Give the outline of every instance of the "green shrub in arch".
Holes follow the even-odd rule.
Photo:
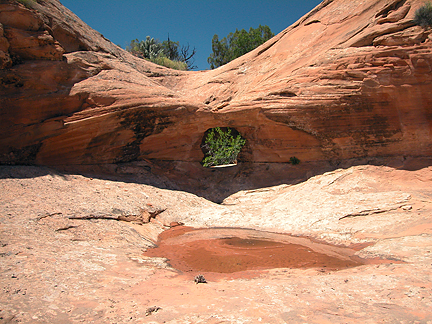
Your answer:
[[[415,12],[414,23],[424,28],[432,27],[432,2],[427,2]]]
[[[231,128],[227,128],[223,130],[219,127],[217,127],[210,130],[206,135],[205,142],[202,148],[207,152],[205,157],[202,162],[204,167],[209,167],[214,166],[231,164],[236,163],[237,157],[239,153],[244,145],[246,141],[241,135],[233,136]]]

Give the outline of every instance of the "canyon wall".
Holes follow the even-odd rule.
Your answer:
[[[244,162],[288,162],[293,155],[303,161],[339,161],[354,158],[404,156],[430,156],[432,152],[432,32],[415,25],[412,20],[417,9],[424,3],[420,0],[366,0],[360,1],[326,0],[294,24],[255,50],[215,70],[182,72],[168,69],[135,57],[111,43],[84,23],[56,0],[38,0],[28,8],[14,0],[1,0],[0,6],[0,163],[57,165],[118,163],[144,160],[201,161],[203,156],[200,146],[204,132],[211,127],[234,127],[247,141],[238,159]]]

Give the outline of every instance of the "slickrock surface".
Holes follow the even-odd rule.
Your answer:
[[[415,166],[412,161],[398,168],[366,165],[337,170],[313,177],[304,182],[239,192],[227,198],[219,205],[185,192],[165,190],[158,187],[106,177],[93,177],[70,173],[62,173],[46,168],[18,166],[0,166],[0,242],[1,274],[0,315],[2,323],[75,323],[79,322],[92,323],[305,323],[430,323],[432,302],[432,186],[432,168]],[[322,269],[276,269],[246,274],[236,277],[206,276],[208,284],[196,284],[193,280],[198,273],[182,274],[168,267],[165,259],[144,257],[142,252],[152,246],[158,234],[174,221],[197,227],[231,226],[308,236],[319,240],[345,246],[366,246],[355,254],[367,258],[383,257],[391,260],[388,264],[367,265],[330,273]],[[156,216],[147,218],[141,217],[152,213]],[[134,215],[135,222],[128,221]]]
[[[38,0],[28,9],[14,0],[2,0],[0,4],[0,131],[0,163],[34,163],[48,165],[114,163],[150,159],[185,161],[199,161],[204,157],[200,147],[204,132],[209,128],[229,126],[237,129],[248,142],[239,159],[244,162],[287,162],[293,155],[304,161],[339,161],[353,158],[383,156],[430,156],[432,152],[431,138],[432,120],[432,51],[431,29],[425,30],[413,23],[414,12],[423,4],[423,0],[326,0],[296,23],[250,53],[216,70],[196,72],[173,71],[134,57],[111,43],[86,25],[56,0]]]
[[[412,24],[415,11],[423,4],[423,0],[324,0],[316,9],[254,51],[213,71],[183,72],[170,70],[140,59],[115,46],[55,0],[26,1],[27,7],[15,0],[0,0],[0,187],[0,323],[396,323],[432,323],[432,161],[432,90],[432,33]],[[390,263],[370,264],[334,272],[323,269],[276,269],[232,275],[206,274],[207,284],[193,282],[197,273],[183,274],[169,266],[166,259],[144,257],[143,252],[154,245],[161,231],[179,223],[195,227],[236,227],[305,236],[320,241],[357,249],[356,255],[365,258],[385,258]],[[218,126],[235,127],[247,141],[236,167],[216,169],[202,169],[200,144],[205,130]],[[299,165],[286,164],[293,155],[303,162]],[[5,164],[37,164],[57,167],[11,166]]]

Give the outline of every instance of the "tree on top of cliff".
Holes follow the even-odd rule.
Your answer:
[[[194,57],[196,53],[196,48],[191,49],[190,44],[180,46],[179,42],[171,41],[168,34],[168,39],[162,42],[163,51],[165,56],[171,60],[176,61],[184,62],[187,66],[187,70],[191,70],[195,68],[194,63],[195,60]]]
[[[424,28],[432,27],[432,3],[428,2],[416,11],[415,14],[414,22]]]
[[[265,26],[259,25],[259,27],[255,29],[251,27],[248,32],[244,29],[239,31],[238,29],[233,33],[228,34],[228,36],[220,40],[217,34],[214,35],[212,41],[212,49],[213,53],[209,56],[207,60],[212,69],[219,67],[249,52],[265,42],[274,36],[270,29],[266,24]]]
[[[191,49],[189,45],[180,46],[179,42],[171,41],[168,34],[168,40],[161,42],[149,36],[144,40],[139,41],[138,39],[132,40],[129,46],[125,49],[133,54],[133,55],[150,60],[154,63],[168,67],[183,70],[191,70],[195,68],[194,63],[194,55],[197,53],[195,48]]]

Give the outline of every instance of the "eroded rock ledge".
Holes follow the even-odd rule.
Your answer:
[[[248,141],[238,160],[245,162],[287,162],[292,155],[303,161],[331,161],[376,156],[431,156],[432,94],[431,90],[432,43],[430,33],[412,23],[414,12],[424,2],[415,0],[325,1],[310,13],[254,51],[216,70],[196,72],[180,72],[167,69],[134,57],[111,43],[86,25],[56,0],[40,0],[30,9],[13,0],[3,0],[0,5],[0,85],[1,107],[0,162],[4,164],[43,164],[47,165],[94,164],[128,162],[150,159],[200,162],[203,156],[200,146],[204,132],[210,128],[218,126],[234,127]]]

